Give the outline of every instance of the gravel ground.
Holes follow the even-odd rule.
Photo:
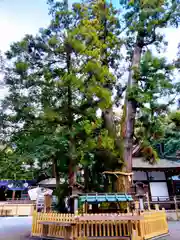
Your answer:
[[[32,218],[30,217],[10,217],[4,218],[6,217],[1,217],[0,220],[0,240],[25,240],[29,239],[29,238],[31,231]]]
[[[31,228],[32,218],[30,217],[14,217],[4,218],[0,217],[0,240],[28,240],[31,232]],[[170,236],[166,237],[162,237],[161,240],[180,240],[180,222],[169,222],[169,226]]]

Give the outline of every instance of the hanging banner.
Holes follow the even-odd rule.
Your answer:
[[[27,189],[35,183],[35,180],[0,180],[0,187],[3,186],[7,188],[8,190],[17,191],[22,191]]]

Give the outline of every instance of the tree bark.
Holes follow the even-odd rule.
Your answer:
[[[104,123],[105,128],[108,130],[109,136],[114,138],[114,136],[115,138],[117,134],[116,133],[116,127],[114,123],[114,118],[113,111],[112,107],[110,108],[109,108],[105,110],[102,112],[102,116]]]
[[[109,181],[108,174],[104,179],[104,190],[105,192],[109,192]]]
[[[133,143],[133,139],[135,123],[136,111],[137,107],[137,103],[135,99],[131,99],[126,96],[125,105],[125,122],[123,125],[125,126],[124,137],[123,135],[121,140],[117,137],[116,129],[114,121],[113,111],[112,108],[108,109],[105,111],[103,113],[104,124],[108,131],[110,136],[114,137],[116,146],[119,150],[121,149],[120,145],[122,140],[124,140],[124,150],[123,154],[124,166],[123,171],[126,172],[132,172],[132,157]],[[129,73],[128,82],[128,90],[131,90],[133,86],[137,84],[136,80],[134,77],[134,73],[135,69],[139,70],[142,48],[138,42],[138,40],[134,49],[132,60],[131,69]],[[119,182],[120,181],[124,182],[124,186],[125,192],[129,192],[131,187],[131,182],[130,182],[128,177],[126,176],[120,176]],[[142,43],[142,38],[140,42]]]
[[[60,176],[58,168],[57,160],[54,156],[52,160],[53,162],[53,168],[54,176],[56,180],[56,190],[60,184]]]
[[[89,192],[89,171],[88,166],[85,166],[84,169],[84,187],[86,192]]]
[[[126,104],[125,102],[126,109],[125,128],[124,147],[124,158],[125,166],[124,170],[127,172],[132,172],[132,159],[133,139],[134,131],[136,112],[137,104],[136,100],[132,99],[129,99],[127,95],[126,97]],[[128,82],[128,90],[131,90],[133,86],[135,86],[137,83],[134,74],[135,69],[138,70],[139,70],[140,60],[141,59],[142,47],[139,46],[138,42],[137,42],[133,52],[132,62],[131,69],[129,73]]]
[[[68,178],[69,182],[69,186],[72,191],[73,187],[73,186],[76,180],[76,165],[73,158],[74,150],[75,152],[74,145],[74,140],[71,134],[73,130],[73,121],[72,104],[72,88],[71,83],[69,80],[67,92],[68,92],[68,119],[69,135],[69,174]],[[70,74],[71,70],[71,49],[68,43],[67,42],[66,51],[66,63],[68,74]]]
[[[102,113],[102,117],[104,124],[104,126],[108,131],[109,136],[113,138],[116,138],[116,129],[114,121],[113,108],[111,105],[109,108],[105,109]],[[104,17],[103,22],[104,31],[103,29],[103,40],[104,44],[106,44],[106,40],[108,35],[107,23],[107,19],[105,15]],[[101,52],[101,57],[102,65],[104,66],[108,66],[107,53],[107,49],[104,49],[102,53]],[[110,90],[112,87],[112,85],[110,81],[108,84],[107,82],[105,87]],[[104,3],[104,10],[105,12],[107,7],[105,1]]]

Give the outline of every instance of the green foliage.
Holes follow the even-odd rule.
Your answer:
[[[177,128],[180,127],[180,111],[174,111],[176,112],[172,112],[169,117],[170,117],[170,119],[174,124],[175,122],[175,124]]]
[[[99,157],[100,152],[108,151],[107,158],[100,160],[105,164],[114,168],[113,164],[108,159],[113,157],[114,161],[118,164],[117,158],[119,153],[114,147],[114,139],[109,137],[107,131],[103,126],[103,121],[97,116],[96,111],[99,109],[104,110],[113,104],[111,99],[113,88],[119,74],[117,70],[114,76],[109,69],[110,65],[112,69],[116,70],[118,64],[114,62],[113,57],[118,55],[120,40],[118,39],[116,26],[117,22],[112,5],[109,5],[104,12],[101,8],[104,2],[96,2],[81,4],[74,4],[71,10],[67,10],[67,1],[61,3],[54,1],[49,1],[52,18],[51,24],[47,29],[43,29],[34,37],[28,35],[21,41],[13,44],[7,53],[7,57],[13,63],[12,67],[7,65],[7,73],[5,77],[6,83],[9,88],[9,95],[4,101],[2,105],[3,111],[2,121],[4,130],[10,129],[9,134],[5,133],[4,137],[16,146],[12,156],[22,160],[18,166],[22,167],[24,166],[28,167],[33,171],[34,177],[43,172],[48,176],[54,175],[53,171],[54,167],[54,159],[57,164],[55,172],[66,176],[70,173],[68,167],[71,163],[74,168],[80,163],[90,168],[95,170],[97,156]],[[104,33],[104,27],[102,18],[107,16],[107,23],[108,33],[105,44],[102,37]],[[109,65],[102,65],[102,61],[98,56],[106,51],[108,48],[107,57]],[[105,87],[109,84],[113,86],[110,88]],[[12,164],[11,160],[8,156],[7,160]],[[113,154],[109,157],[111,150]],[[105,170],[107,166],[102,167]]]
[[[170,106],[174,103],[175,97],[177,93],[177,88],[176,83],[173,82],[173,77],[175,65],[167,62],[164,58],[160,58],[153,56],[151,52],[147,51],[143,56],[141,61],[140,70],[141,74],[138,82],[138,86],[135,86],[136,90],[135,92],[132,88],[132,93],[137,93],[133,97],[136,101],[138,105],[138,112],[136,124],[135,135],[138,140],[142,143],[148,143],[147,149],[150,149],[146,152],[147,160],[153,154],[154,161],[158,160],[157,152],[155,154],[154,148],[153,141],[158,141],[158,139],[162,139],[164,137],[166,128],[166,116]],[[167,99],[165,104],[160,103],[161,99]],[[147,153],[148,153],[149,151],[149,157]]]
[[[0,172],[0,177],[1,175],[3,179],[12,179],[16,180],[23,179],[33,179],[33,173],[32,169],[27,169],[27,167],[23,166],[23,160],[22,158],[18,158],[14,153],[14,152],[11,147],[6,146],[4,149],[0,150],[0,167],[1,165]]]
[[[28,69],[28,64],[24,62],[18,61],[19,62],[15,63],[16,72],[21,75],[26,73],[26,72]]]
[[[163,157],[168,158],[176,159],[179,158],[178,153],[178,152],[180,149],[180,144],[179,137],[180,139],[179,118],[179,111],[172,111],[174,112],[169,112],[167,116],[166,122],[164,122],[164,133],[163,137],[160,138],[154,142],[154,146],[156,146],[159,144],[163,145],[164,147],[164,152],[162,153],[160,152],[159,154],[163,154]]]

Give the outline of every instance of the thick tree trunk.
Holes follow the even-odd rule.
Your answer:
[[[116,133],[116,128],[114,118],[113,110],[113,106],[110,107],[106,109],[102,112],[102,117],[104,124],[104,126],[108,131],[109,136],[116,139],[117,134]],[[107,22],[107,18],[104,16],[103,22],[104,32],[103,36],[104,44],[106,44],[106,40],[108,35]],[[107,53],[108,55],[107,49],[104,49],[101,56],[102,65],[107,66],[108,66]],[[108,82],[105,87],[110,90],[112,87],[111,82]],[[107,8],[105,1],[104,3],[104,11],[106,11],[106,6]]]
[[[72,189],[75,182],[76,173],[76,168],[75,163],[73,158],[74,150],[75,152],[74,145],[74,140],[70,135],[69,144],[69,187]],[[69,131],[71,135],[72,129],[73,120],[72,109],[72,94],[71,85],[69,82],[68,91],[68,107],[69,123]],[[69,56],[68,63],[69,65],[70,63],[70,54]],[[69,70],[69,67],[68,68]]]
[[[107,175],[105,179],[104,177],[104,190],[105,192],[109,192],[109,180]]]
[[[137,104],[135,100],[128,99],[128,95],[126,101],[125,105],[126,109],[125,108],[126,115],[125,122],[124,127],[125,125],[124,147],[123,158],[125,165],[124,169],[122,170],[125,172],[132,172],[132,157],[133,141],[134,129],[136,112]],[[131,69],[129,73],[127,90],[131,90],[131,88],[137,84],[134,74],[136,70],[139,70],[140,61],[144,39],[140,34],[138,34],[135,47],[134,48],[132,59]],[[105,127],[108,131],[109,135],[110,136],[116,139],[115,143],[117,148],[120,152],[121,147],[121,143],[122,139],[119,139],[117,136],[112,107],[109,108],[102,112],[102,119],[103,117]],[[120,176],[119,182],[120,181],[125,182],[125,188],[127,192],[130,186],[128,177],[126,177],[122,176],[122,180]],[[105,50],[102,56],[102,63],[103,65],[107,65],[107,53]],[[105,18],[104,21],[104,43],[106,42],[107,32],[107,23]],[[106,8],[106,5],[104,5],[104,8]],[[106,88],[109,88],[108,84]]]
[[[75,143],[73,137],[72,138],[71,133],[73,130],[73,121],[72,104],[73,104],[72,99],[72,88],[71,83],[69,80],[68,87],[68,91],[67,89],[68,97],[68,117],[69,135],[69,171],[68,178],[69,186],[71,193],[69,194],[72,194],[72,189],[73,191],[74,184],[76,181],[76,165],[74,157],[75,147]],[[68,43],[67,42],[66,55],[66,62],[68,74],[72,73],[71,72],[71,49]],[[72,211],[73,207],[70,203],[70,211]]]
[[[123,154],[124,166],[123,171],[126,172],[132,172],[132,158],[133,140],[135,121],[137,104],[135,100],[128,99],[128,95],[125,102],[125,123],[122,125],[125,126],[125,131],[123,130],[124,133],[122,137],[124,137],[124,150]],[[115,138],[116,147],[120,150],[121,148],[120,146],[122,139],[119,139],[117,136],[114,120],[113,112],[112,108],[110,108],[103,112],[103,117],[105,126],[107,129],[109,133],[109,135]],[[132,90],[130,89],[137,84],[136,80],[134,77],[134,71],[135,71],[139,70],[140,60],[141,59],[142,47],[139,47],[137,43],[134,49],[131,68],[128,79],[128,90]],[[117,184],[121,182],[124,186],[125,192],[129,192],[130,191],[131,183],[128,177],[123,175],[119,177]]]
[[[60,184],[60,177],[58,167],[57,160],[54,156],[52,160],[53,162],[53,168],[54,176],[56,180],[56,187],[57,189]]]
[[[125,104],[126,108],[125,128],[124,147],[124,154],[125,168],[126,172],[131,172],[132,170],[132,159],[133,139],[134,131],[136,112],[137,104],[135,100],[129,99],[128,100],[128,96]],[[134,71],[135,71],[139,70],[140,60],[141,59],[142,47],[139,47],[137,43],[134,49],[132,60],[131,71],[130,69],[128,80],[128,90],[131,90],[133,86],[134,86],[138,83],[135,81],[137,81],[134,77]]]
[[[89,192],[89,171],[88,166],[85,166],[84,169],[84,187],[86,192]]]
[[[109,136],[114,138],[115,137],[116,139],[116,129],[114,121],[113,109],[111,108],[113,107],[109,108],[103,111],[102,116],[104,123],[105,128],[108,130]]]
[[[72,157],[70,157],[69,162],[69,167],[68,171],[69,171],[68,175],[69,187],[72,188],[75,182],[75,176],[76,178],[75,169],[74,162]]]
[[[76,178],[75,169],[76,169],[73,157],[74,149],[74,141],[72,137],[70,135],[69,138],[69,157],[68,176],[68,181],[70,189],[72,190],[72,188],[75,182],[75,176]],[[72,90],[71,81],[68,82],[67,92],[68,96],[66,97],[68,98],[67,100],[68,110],[67,108],[68,122],[69,132],[71,135],[73,123],[72,104]],[[71,47],[67,41],[65,46],[66,56],[66,66],[68,74],[72,73],[71,72]],[[64,2],[65,8],[67,11],[69,10],[68,1],[69,0],[65,0]],[[65,28],[68,32],[69,28],[68,20],[65,24]]]

